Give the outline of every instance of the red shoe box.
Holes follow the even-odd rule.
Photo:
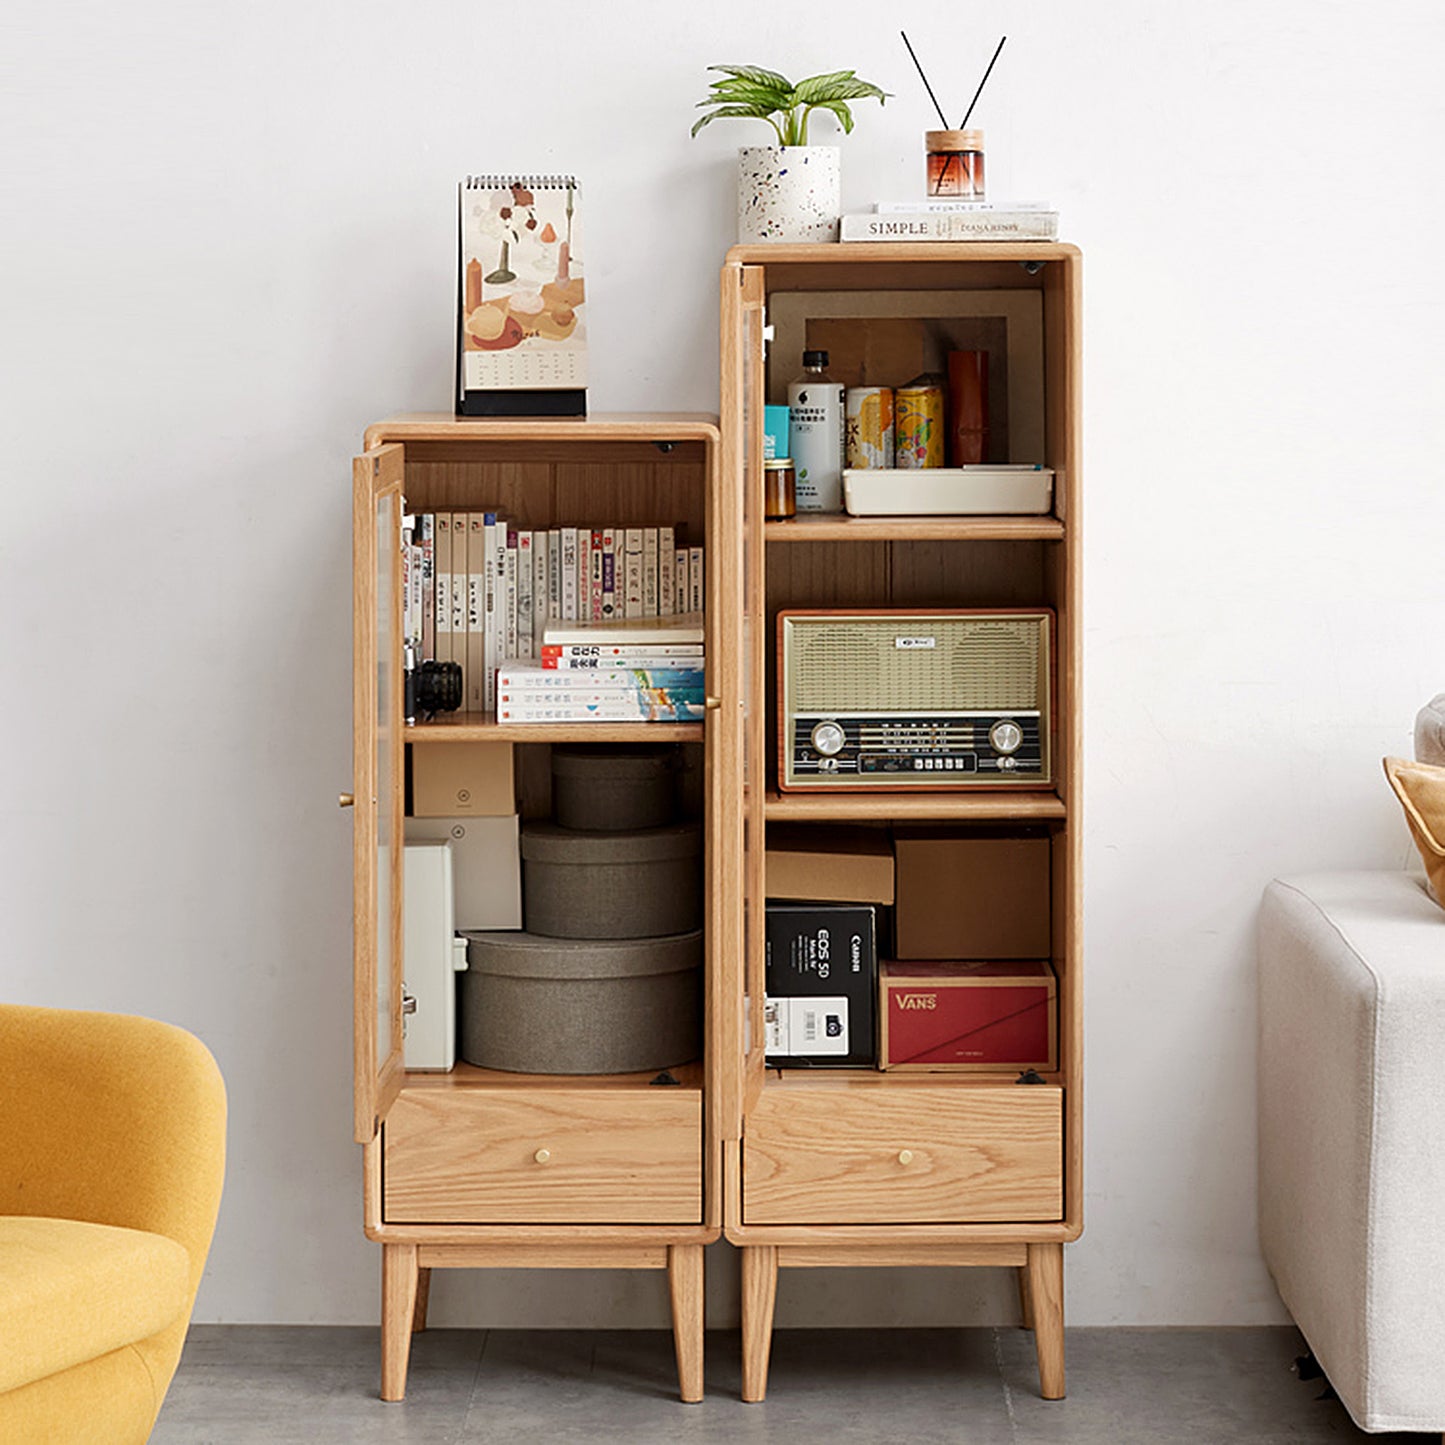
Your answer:
[[[1035,1069],[1048,1072],[1056,1068],[1056,982],[1047,961],[996,961],[979,963],[924,963],[890,962],[883,965],[880,983],[881,1048],[879,1068],[893,1070],[963,1071]]]

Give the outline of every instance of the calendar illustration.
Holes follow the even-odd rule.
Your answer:
[[[457,367],[457,413],[463,415],[585,415],[586,361],[583,266],[578,236],[578,185],[571,176],[471,176],[459,186],[459,244],[460,264]]]

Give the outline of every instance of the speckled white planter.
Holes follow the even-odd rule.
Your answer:
[[[840,209],[840,148],[835,146],[795,146],[791,147],[748,147],[739,149],[738,242],[836,242]]]

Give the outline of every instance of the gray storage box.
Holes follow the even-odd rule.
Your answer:
[[[469,1063],[512,1072],[569,1074],[624,1073],[667,1068],[694,1060],[702,1054],[701,1024],[703,943],[700,929],[677,936],[653,939],[571,940],[541,937],[525,932],[468,933],[468,971],[462,975],[459,1011],[459,1054]]]
[[[557,823],[566,828],[591,831],[614,831],[661,827],[672,822],[676,814],[675,800],[677,755],[671,746],[597,745],[554,746],[551,761],[554,817]]]
[[[684,933],[699,926],[702,919],[701,825],[695,823],[616,833],[578,832],[546,823],[527,823],[522,831],[524,925],[529,932],[550,937],[603,939],[656,937]]]

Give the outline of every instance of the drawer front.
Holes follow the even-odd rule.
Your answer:
[[[1063,1217],[1062,1090],[1053,1086],[945,1087],[900,1085],[857,1088],[785,1084],[765,1089],[744,1130],[744,1219],[749,1224],[816,1223],[852,1224],[1049,1221]]]
[[[487,1090],[402,1089],[384,1125],[383,1213],[386,1223],[690,1223],[702,1220],[701,1095],[677,1089],[598,1091],[511,1087]]]

